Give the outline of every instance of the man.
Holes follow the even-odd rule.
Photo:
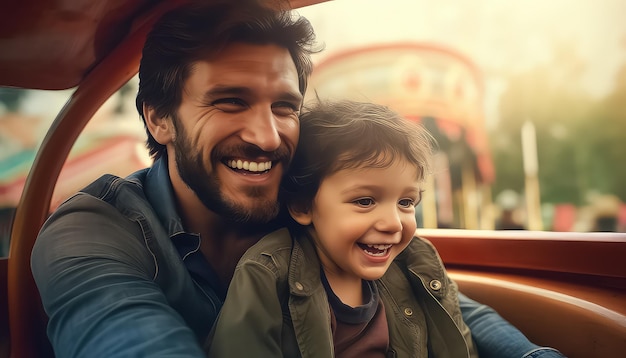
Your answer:
[[[311,69],[310,55],[315,34],[307,20],[250,1],[224,2],[207,5],[190,5],[170,13],[157,23],[147,39],[140,68],[140,83],[137,106],[147,129],[149,150],[155,160],[152,166],[125,179],[103,176],[63,204],[44,225],[33,250],[32,268],[49,320],[48,335],[58,357],[169,356],[176,357],[203,356],[199,343],[206,337],[219,310],[235,266],[244,251],[265,234],[281,224],[275,218],[278,212],[277,194],[281,178],[292,157],[299,135],[298,113]]]
[[[251,1],[214,1],[209,5],[188,5],[163,17],[147,37],[139,72],[140,80],[137,107],[145,123],[150,153],[155,160],[153,165],[124,179],[106,174],[60,206],[42,228],[32,253],[32,269],[49,319],[48,334],[57,357],[114,357],[141,356],[202,357],[203,353],[200,347],[217,316],[235,266],[243,253],[265,234],[279,227],[277,195],[280,180],[292,157],[299,135],[298,114],[311,70],[310,55],[313,51],[314,32],[306,19],[292,18],[290,13],[261,5]]]

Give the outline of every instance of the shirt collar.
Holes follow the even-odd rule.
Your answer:
[[[149,170],[145,182],[145,195],[168,233],[169,238],[185,232],[181,219],[177,212],[171,183],[169,175],[166,157],[162,156],[154,162],[152,166]]]
[[[227,287],[222,287],[217,279],[217,276],[200,251],[200,238],[199,234],[189,233],[185,231],[179,214],[177,213],[173,190],[169,176],[167,161],[167,157],[162,157],[154,161],[153,165],[148,170],[144,183],[144,192],[153,209],[159,218],[173,243],[185,266],[195,280],[202,280],[207,283],[216,294],[223,300],[225,297]]]

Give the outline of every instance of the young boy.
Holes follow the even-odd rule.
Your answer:
[[[416,237],[415,207],[421,200],[422,182],[429,169],[432,138],[422,127],[405,119],[383,106],[349,101],[321,103],[300,116],[301,135],[295,157],[283,185],[284,199],[289,213],[297,225],[269,234],[247,251],[238,264],[207,349],[210,357],[467,357],[476,355],[469,329],[462,321],[456,284],[449,279],[435,249],[429,242]]]

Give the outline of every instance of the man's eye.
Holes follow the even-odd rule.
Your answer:
[[[295,105],[291,103],[287,102],[278,102],[273,105],[272,108],[273,113],[279,116],[289,116],[295,114],[297,115],[299,112],[299,108]]]
[[[409,208],[415,206],[415,200],[407,198],[405,199],[401,199],[398,203],[401,207],[405,208]]]
[[[235,112],[241,110],[246,107],[246,103],[242,100],[237,98],[222,98],[212,102],[212,105],[220,110],[227,112]]]
[[[366,207],[372,206],[374,204],[374,200],[371,198],[359,198],[361,199],[354,200],[353,203],[359,206]]]

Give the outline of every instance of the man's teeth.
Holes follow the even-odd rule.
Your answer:
[[[234,169],[241,169],[253,172],[262,172],[271,169],[272,165],[272,161],[260,162],[254,162],[238,160],[230,160],[226,162],[228,166]]]

